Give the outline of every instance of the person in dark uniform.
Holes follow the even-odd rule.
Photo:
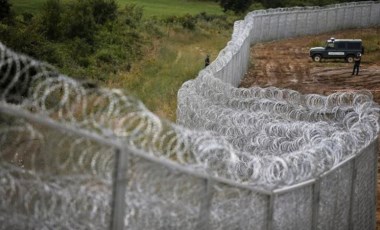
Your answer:
[[[208,53],[205,60],[205,67],[207,67],[210,63],[210,56]]]
[[[361,61],[361,53],[357,53],[356,57],[354,59],[354,65],[352,73],[353,76],[355,72],[356,69],[356,75],[358,75],[359,71],[359,69]]]

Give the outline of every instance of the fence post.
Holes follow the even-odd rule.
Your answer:
[[[263,27],[264,29],[263,23],[264,19],[263,21],[264,14],[261,14],[260,17],[260,40],[258,41],[262,42],[263,40]]]
[[[214,182],[210,179],[204,179],[204,189],[205,187],[204,194],[203,199],[202,199],[200,208],[199,217],[199,221],[196,229],[201,230],[206,230],[210,229],[210,219],[211,203],[213,195],[213,184]]]
[[[378,21],[378,24],[376,25],[380,26],[380,3],[377,4],[378,12],[379,15],[377,16],[379,17],[377,21]]]
[[[352,230],[353,228],[354,221],[353,218],[353,211],[354,207],[353,206],[354,202],[355,188],[357,173],[357,156],[353,158],[352,161],[353,166],[351,178],[352,178],[351,191],[350,197],[349,214],[349,229]]]
[[[343,7],[343,17],[342,24],[345,24],[338,29],[343,29],[341,28],[345,29],[349,26],[347,26],[346,15],[346,7]]]
[[[296,14],[295,23],[295,34],[291,37],[297,37],[298,35],[298,23],[299,25],[298,20],[299,11],[297,8],[296,12],[295,16]]]
[[[376,229],[377,220],[376,216],[377,198],[377,187],[378,179],[377,181],[378,167],[378,162],[379,158],[378,154],[379,150],[378,145],[379,147],[378,139],[372,143],[374,145],[373,150],[373,154],[375,155],[374,166],[374,176],[375,180],[373,181],[374,183],[374,189],[373,193],[375,202],[374,209],[374,221],[373,225]]]
[[[281,31],[281,32],[283,35],[282,39],[283,38],[288,38],[287,32],[288,30],[288,22],[287,24],[288,18],[288,14],[290,13],[286,12],[285,13],[285,17],[284,22],[285,20],[284,26]]]
[[[338,29],[339,21],[338,23],[339,17],[339,9],[341,8],[337,7],[335,9],[335,20],[333,30],[337,30]]]
[[[267,218],[267,230],[271,230],[273,229],[274,213],[274,198],[275,194],[270,194],[269,197],[268,207]]]
[[[265,41],[270,41],[272,40],[271,33],[272,28],[271,23],[271,19],[273,18],[273,14],[271,11],[271,13],[267,15],[268,27],[266,31]]]
[[[119,150],[119,148],[115,150],[115,166],[113,186],[113,193],[111,210],[111,230],[119,230],[124,229],[124,222],[125,212],[126,208],[125,201],[127,182],[126,173],[127,175],[127,165],[128,155],[124,148]]]
[[[372,26],[371,20],[372,18],[372,11],[371,7],[373,3],[372,3],[370,7],[369,5],[369,10],[368,21],[368,25],[366,26]]]
[[[313,188],[312,213],[312,230],[316,230],[318,226],[319,211],[320,197],[320,192],[321,178],[318,178],[314,183]]]
[[[306,20],[305,18],[306,22],[306,28],[307,32],[304,34],[307,35],[312,34],[310,33],[308,28],[310,28],[309,25],[309,10],[307,10],[306,13]]]
[[[317,17],[316,21],[317,19],[316,26],[316,31],[313,33],[315,34],[319,33],[319,17],[320,11],[319,10],[315,12],[317,12]]]

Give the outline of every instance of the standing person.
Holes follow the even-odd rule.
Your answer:
[[[361,53],[357,53],[356,57],[354,59],[354,65],[352,73],[353,76],[355,72],[356,69],[356,75],[358,75],[359,71],[359,69],[361,61]]]
[[[210,57],[209,59],[210,55],[208,53],[205,60],[205,67],[207,67],[210,63]]]

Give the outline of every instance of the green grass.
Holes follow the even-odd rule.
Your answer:
[[[174,15],[182,15],[189,14],[193,15],[197,14],[201,12],[205,12],[209,14],[222,14],[222,9],[216,2],[212,2],[183,0],[140,0],[136,1],[126,0],[119,0],[121,6],[122,5],[128,3],[133,3],[137,5],[143,6],[145,16],[158,16],[158,17]]]
[[[47,0],[10,0],[10,2],[14,11],[17,13],[22,13],[26,12],[37,13],[46,1]]]
[[[211,61],[215,59],[220,50],[224,47],[230,38],[231,30],[227,30],[213,33],[200,30],[190,32],[189,30],[178,29],[171,31],[170,36],[165,37],[156,43],[153,48],[140,63],[136,63],[132,68],[131,72],[120,73],[117,77],[108,81],[106,86],[126,89],[131,93],[139,98],[148,108],[156,114],[171,121],[175,121],[176,117],[177,97],[177,93],[182,84],[186,81],[195,78],[200,70],[204,67],[204,60],[208,52],[211,57]]]
[[[148,109],[162,117],[174,121],[176,120],[177,93],[182,84],[186,81],[195,78],[204,65],[204,60],[207,54],[211,54],[211,61],[215,59],[222,48],[224,48],[231,37],[232,25],[226,28],[226,21],[235,20],[233,17],[226,19],[217,19],[220,23],[201,22],[201,25],[197,25],[195,30],[184,29],[180,24],[167,26],[159,23],[157,25],[163,35],[151,37],[151,42],[143,43],[143,55],[141,60],[132,63],[132,68],[129,72],[122,69],[118,69],[115,74],[111,74],[103,79],[103,83],[108,87],[125,89],[142,101]],[[143,6],[145,17],[154,16],[160,17],[171,15],[180,16],[186,14],[197,14],[201,12],[205,12],[209,15],[214,14],[224,14],[218,4],[214,2],[179,0],[142,0],[138,1],[124,0],[118,0],[119,6],[123,8],[126,3],[133,3]],[[30,12],[37,14],[40,9],[46,0],[11,0],[17,13]],[[64,73],[74,77],[76,76],[70,74],[70,70],[62,70]],[[63,2],[73,1],[75,0],[60,0]]]
[[[145,17],[155,16],[160,17],[166,16],[173,15],[179,16],[187,14],[195,15],[201,12],[205,12],[209,14],[222,14],[222,8],[215,2],[183,0],[121,0],[117,0],[120,8],[124,8],[125,4],[133,3],[143,7]],[[29,12],[34,13],[38,13],[38,12],[46,1],[47,0],[10,0],[14,10],[18,13]],[[68,2],[73,0],[60,0],[63,2]]]

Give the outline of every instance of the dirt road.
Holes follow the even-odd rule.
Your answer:
[[[258,44],[253,47],[251,54],[252,65],[248,73],[241,83],[241,87],[250,87],[254,85],[263,86],[275,86],[283,88],[290,88],[305,93],[316,93],[325,95],[342,90],[361,90],[366,89],[371,90],[374,94],[376,102],[380,102],[380,70],[380,29],[368,29],[364,30],[353,30],[336,33],[325,34],[316,36],[310,36],[276,42]],[[370,35],[379,36],[378,41],[370,41],[379,43],[377,47],[369,47],[374,51],[368,52],[363,57],[359,76],[351,76],[353,64],[344,62],[344,60],[324,60],[320,63],[313,62],[309,56],[309,48],[314,45],[317,41],[324,41],[330,37],[341,38],[354,38],[369,37]],[[366,44],[364,38],[364,46]]]
[[[247,74],[241,83],[241,87],[261,86],[262,87],[273,86],[281,88],[290,88],[306,94],[313,93],[326,95],[340,91],[351,91],[370,90],[372,93],[376,102],[380,104],[380,28],[374,28],[372,29],[363,29],[349,30],[319,35],[259,44],[255,45],[251,50],[251,66]],[[346,63],[342,60],[324,60],[319,63],[313,62],[309,56],[309,48],[321,41],[325,41],[331,37],[340,38],[361,38],[367,50],[362,58],[361,70],[358,76],[352,75],[353,63]],[[377,197],[377,229],[380,229],[380,161],[379,159]]]

